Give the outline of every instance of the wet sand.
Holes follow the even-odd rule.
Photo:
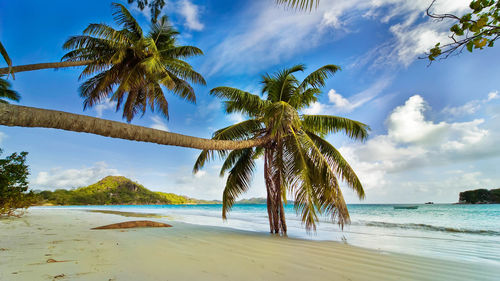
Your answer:
[[[134,214],[127,213],[126,217],[119,214],[87,212],[80,210],[50,209],[31,209],[23,218],[0,219],[0,280],[179,280],[466,280],[495,280],[500,274],[500,269],[491,265],[475,263],[463,263],[369,250],[335,242],[308,241],[214,227],[192,225],[155,217],[150,220],[172,224],[170,228],[144,228],[120,230],[90,230],[94,227],[133,220]]]

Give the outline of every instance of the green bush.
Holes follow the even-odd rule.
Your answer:
[[[23,209],[29,207],[34,202],[35,197],[32,191],[28,192],[28,183],[27,178],[29,174],[28,166],[25,164],[26,160],[27,152],[22,152],[20,153],[14,153],[4,159],[0,159],[0,216],[5,216],[20,215],[19,209]],[[2,151],[0,148],[0,154]]]

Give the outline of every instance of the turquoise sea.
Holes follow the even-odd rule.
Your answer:
[[[321,240],[332,240],[357,246],[385,251],[433,257],[442,259],[494,264],[500,266],[500,205],[462,205],[446,204],[418,205],[418,209],[393,209],[398,205],[382,204],[371,205],[367,204],[352,204],[348,206],[352,222],[341,230],[337,224],[333,223],[326,218],[322,219],[315,233],[307,233],[291,205],[286,206],[286,216],[288,228],[288,236],[294,238]],[[269,229],[266,206],[258,204],[234,206],[227,221],[223,221],[221,217],[221,205],[156,205],[112,206],[85,206],[41,207],[37,208],[58,208],[111,210],[135,212],[153,213],[169,216],[166,218],[194,224],[226,227],[243,230],[268,233]]]

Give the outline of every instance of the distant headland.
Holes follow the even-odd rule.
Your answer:
[[[44,205],[48,206],[57,205],[164,205],[187,204],[222,204],[221,200],[202,200],[172,193],[167,193],[149,190],[142,185],[127,178],[122,176],[108,176],[91,185],[71,190],[63,189],[36,191],[36,203],[33,205]],[[251,198],[238,201],[235,204],[266,204],[267,198]]]
[[[93,184],[72,190],[58,189],[54,191],[50,191],[46,190],[37,192],[37,205],[151,205],[174,204],[220,204],[222,201],[212,200],[201,200],[171,193],[158,192],[149,190],[142,185],[127,178],[122,176],[108,176]]]
[[[482,189],[471,190],[460,192],[459,197],[459,204],[500,204],[500,188],[496,189],[490,189],[492,190]]]

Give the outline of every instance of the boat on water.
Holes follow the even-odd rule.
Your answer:
[[[418,209],[418,206],[394,206],[394,209]]]
[[[427,202],[424,204],[434,204],[434,202]]]

